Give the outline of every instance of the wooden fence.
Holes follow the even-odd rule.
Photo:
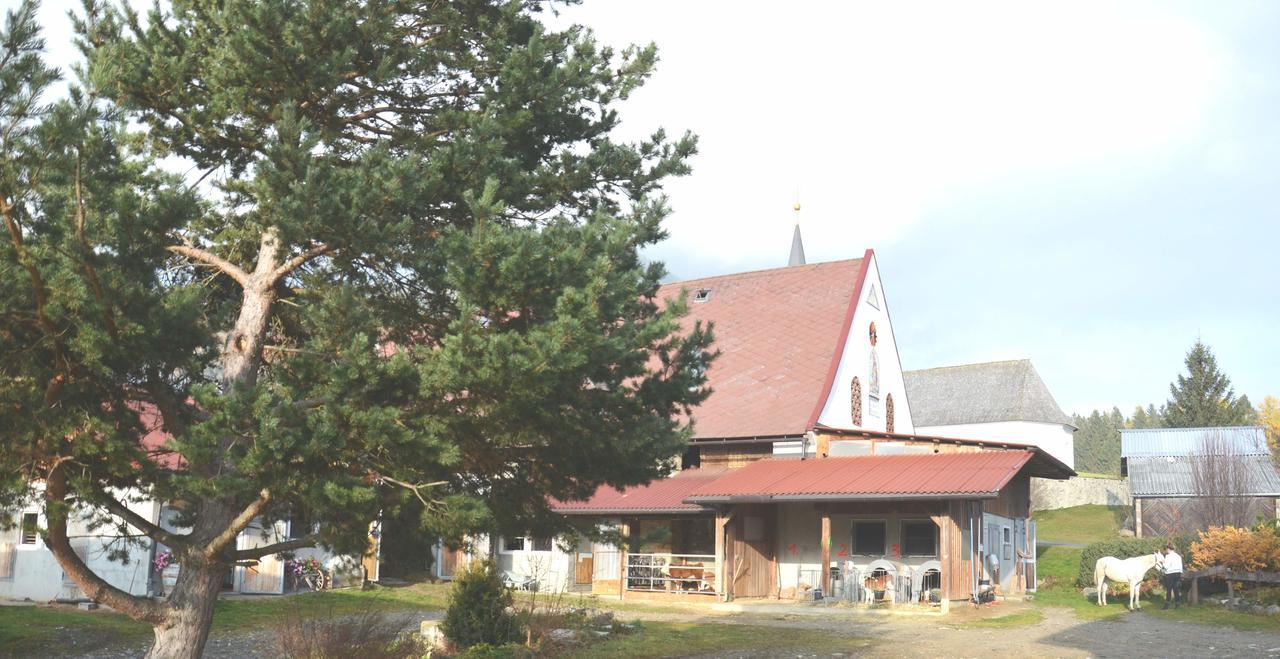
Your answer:
[[[1280,584],[1280,572],[1243,572],[1233,571],[1224,566],[1215,566],[1204,570],[1189,572],[1184,574],[1184,579],[1192,579],[1192,584],[1189,596],[1192,603],[1199,603],[1199,579],[1209,577],[1220,577],[1226,579],[1229,599],[1234,597],[1234,581],[1245,581],[1259,583]]]

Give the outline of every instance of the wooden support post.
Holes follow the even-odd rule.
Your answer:
[[[715,552],[717,564],[715,575],[715,591],[718,597],[723,600],[726,592],[725,587],[725,577],[728,561],[726,551],[726,528],[730,518],[727,512],[718,512],[715,521]]]
[[[1198,589],[1199,577],[1197,577],[1192,579],[1192,585],[1191,585],[1189,601],[1193,604],[1199,604],[1199,594]]]
[[[1134,499],[1135,517],[1135,537],[1139,538],[1143,537],[1142,528],[1142,499],[1136,498]]]
[[[825,507],[821,509],[821,565],[820,582],[823,596],[826,597],[830,595],[830,574],[831,524],[830,513]]]
[[[628,562],[629,544],[631,536],[631,520],[623,519],[621,526],[621,531],[622,543],[620,549],[620,567],[619,596],[620,600],[625,599],[625,595],[628,577]]]
[[[1233,598],[1234,600],[1234,589],[1233,582],[1229,574],[1226,580],[1227,585],[1228,603],[1229,607],[1234,605]]]

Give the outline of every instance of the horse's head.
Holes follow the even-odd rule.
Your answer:
[[[1154,564],[1157,569],[1162,568],[1164,560],[1164,556],[1158,551],[1153,553],[1154,559]]]

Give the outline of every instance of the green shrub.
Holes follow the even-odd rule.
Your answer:
[[[499,571],[491,560],[474,561],[457,576],[450,594],[448,607],[441,627],[446,637],[457,646],[464,649],[483,643],[492,646],[501,646],[518,639],[520,630],[518,622],[510,609],[513,599],[510,589],[504,584]]]
[[[1082,587],[1095,586],[1094,571],[1098,559],[1108,556],[1124,559],[1160,551],[1170,539],[1162,537],[1151,538],[1118,538],[1090,544],[1082,552],[1076,586]],[[1171,539],[1182,558],[1185,566],[1189,565],[1192,559],[1191,548],[1192,537],[1182,536]]]

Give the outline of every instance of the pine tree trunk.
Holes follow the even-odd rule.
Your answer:
[[[212,622],[213,612],[227,567],[220,564],[183,566],[169,600],[169,620],[166,624],[154,626],[155,643],[146,655],[146,659],[176,659],[200,657],[207,641]]]

